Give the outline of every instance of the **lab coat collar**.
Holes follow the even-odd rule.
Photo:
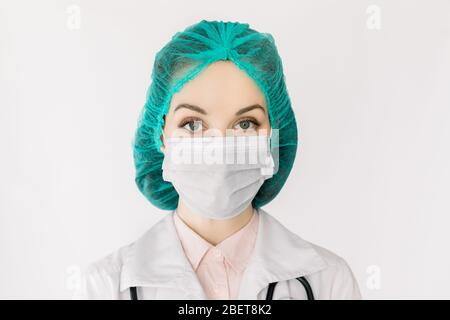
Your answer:
[[[176,211],[172,211],[159,221],[153,226],[131,246],[122,266],[120,282],[120,292],[132,287],[182,288],[181,296],[172,295],[169,299],[181,299],[188,296],[189,292],[198,294],[200,299],[206,299],[205,295],[193,269],[184,253],[182,246],[177,234],[175,225],[173,221],[173,215]]]
[[[269,283],[292,279],[314,273],[324,269],[328,266],[327,262],[311,244],[292,232],[283,225],[275,218],[261,208],[257,210],[260,215],[260,222],[254,252],[241,280],[240,289],[238,299],[256,299],[259,291],[266,287]]]
[[[159,221],[132,245],[124,260],[121,272],[120,292],[134,286],[168,288],[174,289],[168,299],[207,299],[198,279],[184,252],[177,234],[173,220],[174,210]],[[310,274],[323,269],[328,265],[311,244],[286,228],[276,219],[260,208],[256,211],[259,215],[258,233],[253,254],[242,277],[238,299],[256,299],[258,292],[271,282],[287,280]],[[178,297],[175,293],[176,291],[180,293]]]

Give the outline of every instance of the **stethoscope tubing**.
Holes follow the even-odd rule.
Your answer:
[[[307,295],[307,300],[314,300],[314,297],[312,289],[309,283],[303,275],[302,277],[295,278],[303,285]],[[269,284],[269,285],[266,297],[266,300],[272,300],[273,298],[273,294],[276,286],[278,282],[273,282]],[[136,287],[130,287],[130,294],[131,300],[138,300],[137,289]]]

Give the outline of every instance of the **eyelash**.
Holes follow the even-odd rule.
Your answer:
[[[190,117],[185,119],[178,125],[179,128],[183,128],[188,124],[195,121],[201,121],[203,126],[203,120],[199,118],[194,117]],[[261,123],[254,118],[248,117],[249,118],[244,118],[239,120],[236,124],[236,125],[244,121],[248,121],[250,122],[257,127],[259,127]],[[189,129],[188,129],[186,130],[193,131]],[[244,130],[248,130],[246,129],[241,129]]]
[[[202,122],[202,126],[203,124],[203,123],[202,119],[193,117],[191,117],[184,119],[178,126],[179,128],[183,128],[188,124],[192,122],[198,121]],[[192,131],[192,130],[187,129],[187,130]]]
[[[236,123],[236,125],[242,122],[247,121],[251,122],[257,129],[260,125],[260,124],[261,123],[254,118],[249,118],[251,117],[247,118],[241,119]],[[249,130],[247,129],[241,129],[244,130]]]

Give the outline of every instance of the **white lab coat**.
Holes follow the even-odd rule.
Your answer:
[[[130,299],[130,287],[136,285],[139,299],[207,299],[199,281],[187,258],[184,253],[173,222],[174,210],[154,225],[136,241],[89,265],[82,274],[80,285],[74,295],[73,299]],[[260,214],[259,227],[253,255],[242,277],[238,299],[265,300],[269,283],[277,281],[272,299],[306,299],[305,289],[296,278],[304,275],[311,286],[316,299],[360,299],[361,295],[357,282],[350,268],[342,258],[327,250],[304,240],[286,228],[277,220],[261,208],[256,212]]]

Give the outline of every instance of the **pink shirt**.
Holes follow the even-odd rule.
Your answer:
[[[255,244],[258,228],[259,216],[255,209],[254,214],[248,223],[242,228],[215,246],[209,243],[189,227],[184,222],[176,213],[173,215],[176,229],[184,251],[194,270],[206,294],[209,299],[231,299],[235,300],[238,296],[240,283],[243,273],[250,258]]]

